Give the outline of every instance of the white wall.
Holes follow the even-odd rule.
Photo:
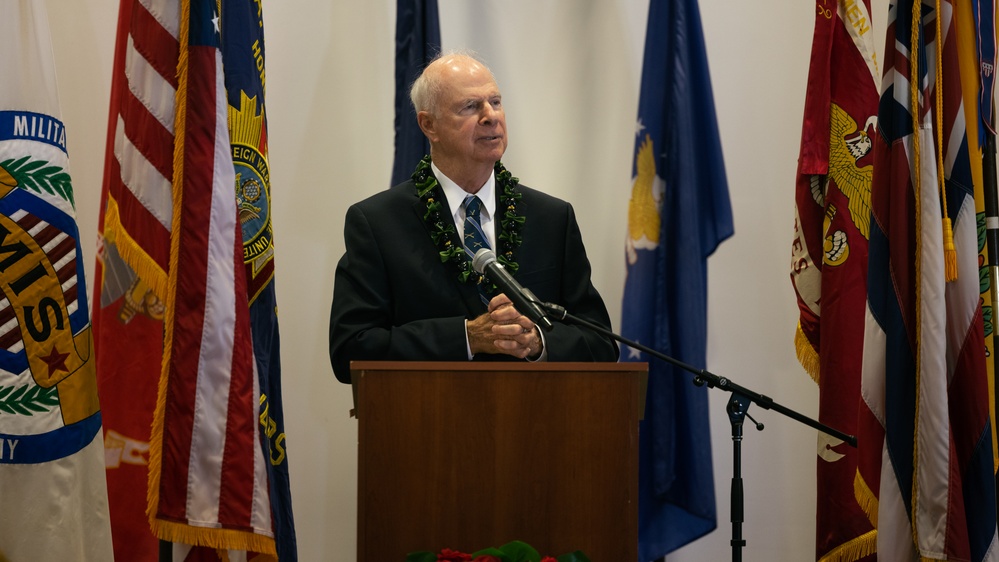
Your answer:
[[[343,250],[342,219],[348,204],[387,187],[392,163],[394,1],[388,0],[289,0],[265,3],[268,103],[278,295],[281,322],[285,409],[294,504],[301,561],[352,560],[356,542],[356,422],[348,417],[351,389],[335,381],[327,357],[328,312],[335,264]],[[735,235],[709,260],[709,369],[813,417],[817,414],[817,389],[795,361],[792,340],[797,318],[793,292],[788,279],[795,170],[814,11],[812,2],[701,0],[701,5],[735,221]],[[439,0],[444,45],[476,49],[493,68],[503,90],[511,141],[505,164],[526,183],[572,201],[576,206],[595,277],[618,327],[624,274],[623,252],[634,130],[648,0]],[[92,269],[100,189],[118,0],[48,0],[87,271]],[[747,427],[743,449],[746,513],[746,560],[807,560],[813,557],[816,431],[756,407],[749,412],[767,425],[762,434]],[[712,438],[720,529],[669,558],[673,561],[724,560],[730,558],[729,481],[732,471],[730,428],[724,409],[728,394],[711,393]],[[877,1],[874,16],[884,20],[884,1]]]

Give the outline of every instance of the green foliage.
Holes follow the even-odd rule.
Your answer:
[[[59,404],[56,387],[45,388],[26,384],[19,387],[0,387],[0,413],[17,414],[30,416],[34,414],[47,411]]]
[[[75,203],[73,197],[73,192],[70,175],[61,167],[48,165],[48,162],[40,160],[31,160],[29,155],[16,160],[11,159],[0,162],[0,166],[7,170],[17,182],[19,187],[29,189],[38,193],[46,193],[57,196],[69,202],[75,209]]]
[[[481,550],[473,553],[473,559],[479,556],[489,554],[496,556],[503,562],[540,562],[541,558],[540,554],[534,548],[523,542],[519,541],[513,541],[502,546],[498,549],[492,548]]]
[[[987,229],[986,224],[986,215],[983,211],[979,213],[976,213],[976,228],[978,247],[978,252],[981,253],[985,247],[986,241],[985,233]]]
[[[539,562],[543,559],[538,551],[529,545],[521,541],[516,540],[499,547],[490,547],[475,552],[470,555],[473,560],[486,556],[491,556],[503,562]],[[421,551],[408,554],[404,562],[435,562],[439,559],[435,553]],[[563,554],[556,558],[557,562],[591,562],[580,550],[569,553]]]
[[[982,307],[984,326],[984,336],[988,337],[992,335],[993,331],[993,323],[992,319],[993,315],[993,306],[984,306]]]

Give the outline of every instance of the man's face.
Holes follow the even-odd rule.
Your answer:
[[[505,117],[498,87],[488,71],[480,65],[455,64],[446,69],[449,84],[442,93],[435,128],[439,138],[438,145],[442,154],[463,165],[478,163],[491,165],[502,157],[507,145]]]

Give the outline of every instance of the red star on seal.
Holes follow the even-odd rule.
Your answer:
[[[53,347],[52,351],[47,357],[41,357],[41,360],[45,362],[48,366],[50,375],[60,370],[68,372],[68,369],[66,365],[66,361],[69,356],[69,353],[59,353],[57,349]]]

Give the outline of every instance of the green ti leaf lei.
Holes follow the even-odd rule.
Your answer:
[[[421,160],[412,176],[419,197],[425,206],[423,219],[438,250],[442,263],[454,264],[459,282],[474,285],[484,283],[487,295],[496,295],[497,287],[474,270],[458,234],[441,190],[436,189],[439,184],[430,165],[431,159],[429,155]],[[499,194],[497,213],[499,229],[497,236],[497,260],[512,276],[520,268],[515,258],[515,252],[522,243],[521,231],[526,218],[517,214],[517,205],[523,195],[517,190],[519,179],[511,175],[498,160],[494,166],[497,190]]]

